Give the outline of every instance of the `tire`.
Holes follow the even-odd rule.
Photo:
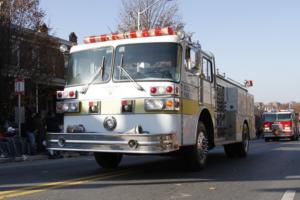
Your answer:
[[[248,153],[249,149],[249,129],[247,124],[245,122],[243,125],[242,138],[242,142],[231,144],[224,145],[224,149],[227,156],[231,158],[236,157],[246,157]]]
[[[207,132],[205,127],[203,123],[199,121],[198,126],[198,131],[196,140],[196,144],[191,147],[187,148],[185,154],[185,160],[187,161],[187,165],[190,170],[198,170],[203,169],[206,163],[207,159],[208,150],[209,148],[207,136]]]
[[[94,156],[96,161],[102,168],[109,169],[117,168],[121,161],[123,155],[119,153],[106,153],[94,152]]]
[[[290,141],[296,141],[297,139],[297,137],[294,133],[293,137],[292,135],[290,139],[292,140]]]
[[[247,124],[245,122],[243,125],[242,138],[242,142],[238,143],[237,144],[237,155],[240,157],[246,157],[248,153],[249,149],[249,129]]]

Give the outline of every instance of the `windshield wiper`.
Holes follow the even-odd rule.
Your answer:
[[[105,57],[103,56],[102,60],[101,65],[94,76],[92,78],[82,89],[81,92],[82,94],[86,94],[89,88],[94,82],[99,75],[103,78],[103,71],[105,63]]]
[[[130,75],[123,67],[123,59],[124,61],[123,57],[124,57],[122,53],[121,58],[120,65],[120,69],[124,72],[125,76],[133,83],[134,83],[135,87],[139,90],[141,91],[145,91],[145,89],[137,82],[133,79]]]

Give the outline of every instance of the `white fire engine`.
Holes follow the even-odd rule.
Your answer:
[[[71,47],[67,79],[67,84],[64,91],[57,91],[57,112],[64,112],[64,131],[60,133],[47,133],[48,149],[66,151],[82,151],[93,152],[97,163],[105,168],[117,167],[123,155],[136,154],[166,154],[176,152],[182,152],[189,166],[195,168],[202,168],[206,161],[208,151],[218,145],[223,145],[227,156],[246,156],[249,146],[249,140],[255,137],[254,128],[254,101],[252,97],[244,86],[221,75],[216,72],[214,56],[202,50],[200,45],[191,41],[191,37],[183,33],[175,32],[171,27],[148,30],[88,37],[84,39],[85,44]]]

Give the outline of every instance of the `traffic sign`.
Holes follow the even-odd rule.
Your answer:
[[[15,93],[18,94],[24,94],[25,92],[25,82],[24,78],[16,78],[15,81]]]

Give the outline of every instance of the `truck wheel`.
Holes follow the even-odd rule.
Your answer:
[[[117,168],[119,164],[120,163],[122,158],[122,154],[118,153],[106,153],[94,152],[94,156],[97,163],[102,167],[106,169],[110,169]]]
[[[291,141],[296,141],[297,139],[297,137],[295,133],[292,137],[291,135]]]
[[[248,127],[246,123],[244,123],[243,127],[242,138],[242,142],[231,144],[224,145],[224,149],[227,156],[231,158],[236,157],[243,157],[247,156],[247,155],[249,148],[249,131]]]
[[[187,161],[189,169],[194,170],[198,170],[204,168],[204,167],[206,163],[208,150],[208,145],[207,132],[205,127],[203,123],[199,121],[198,126],[198,132],[197,137],[196,144],[189,148],[187,152],[186,153],[185,157]]]
[[[237,155],[240,157],[246,157],[248,153],[249,147],[249,129],[247,124],[245,122],[243,125],[242,140],[242,142],[235,144],[237,145],[236,149],[237,151]]]

